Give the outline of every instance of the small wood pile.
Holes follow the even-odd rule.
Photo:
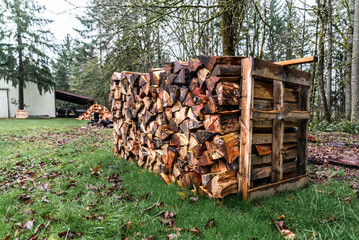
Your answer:
[[[149,73],[123,72],[119,73],[115,72],[112,77],[110,97],[112,104],[112,109],[114,133],[114,152],[118,157],[137,162],[139,166],[145,167],[161,176],[168,183],[176,182],[181,186],[186,186],[196,189],[199,193],[216,198],[221,198],[232,193],[237,193],[241,188],[238,183],[240,176],[241,129],[245,126],[240,123],[243,91],[242,86],[242,57],[201,56],[197,59],[192,59],[187,62],[179,61],[165,63],[163,68],[150,69]],[[253,149],[244,154],[253,156],[256,166],[252,166],[255,171],[248,170],[252,178],[248,187],[253,188],[263,185],[270,184],[272,152],[272,119],[260,114],[262,121],[257,121],[253,132]],[[263,111],[273,110],[273,81],[269,82],[265,81],[253,81],[254,87],[253,107]],[[286,160],[291,160],[285,169],[285,173],[292,172],[292,176],[296,175],[297,131],[293,127],[297,122],[289,121],[286,128],[284,151],[291,149],[286,156]],[[290,103],[286,103],[291,110],[296,110],[295,103],[298,107],[298,95],[294,96],[298,87],[289,86],[288,90]]]
[[[91,120],[92,116],[93,118],[94,113],[99,113],[99,119],[105,120],[109,120],[112,119],[112,115],[110,111],[104,106],[102,106],[98,104],[93,104],[82,114],[77,118],[75,119],[80,120]]]

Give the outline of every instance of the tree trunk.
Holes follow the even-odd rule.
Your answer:
[[[263,29],[261,43],[259,57],[261,59],[263,58],[264,46],[265,42],[266,30],[266,14],[267,16],[266,0],[264,2],[264,16]]]
[[[302,33],[301,50],[301,58],[303,58],[305,53],[304,47],[305,45],[306,28],[306,10],[304,10],[303,13],[303,29]],[[300,70],[303,70],[303,65],[300,65]],[[304,5],[306,5],[306,0],[304,0]],[[317,38],[317,35],[316,36]]]
[[[330,0],[328,0],[328,45],[327,64],[327,70],[326,89],[326,95],[327,103],[329,111],[330,111],[331,107],[331,97],[332,89],[331,91],[332,85],[332,52],[333,48],[332,37],[332,1]]]
[[[318,111],[319,112],[315,103],[317,88],[317,76],[316,74],[317,64],[315,61],[312,66],[312,78],[313,80],[311,84],[310,91],[310,106],[312,106],[311,111],[311,120],[313,120],[314,115],[317,119],[318,115]],[[318,41],[319,33],[318,35],[319,29],[318,31],[319,23],[319,19],[317,19],[316,22],[315,41],[315,46],[313,55],[316,56],[317,56],[318,50]],[[303,51],[303,57],[304,55],[304,49]]]
[[[359,65],[359,0],[355,0],[354,15],[354,20],[353,41],[352,63],[351,88],[351,92],[353,93],[351,96],[351,104],[352,108],[351,119],[353,121],[359,119]]]
[[[324,48],[325,32],[325,28],[327,20],[327,13],[325,9],[325,4],[323,4],[321,11],[323,11],[319,13],[320,20],[321,22],[321,28],[319,38],[319,47],[318,45],[319,52],[318,63],[317,74],[319,86],[319,91],[324,110],[324,114],[326,121],[331,122],[330,111],[328,107],[327,100],[325,92],[324,79],[324,53],[325,55]]]
[[[18,54],[18,59],[19,63],[18,70],[19,74],[18,79],[19,94],[18,101],[18,109],[20,110],[24,110],[24,83],[23,70],[24,72],[23,63],[23,51],[22,46],[21,27],[19,22],[17,25],[17,34]],[[17,13],[18,17],[20,17],[20,14],[18,10]]]
[[[355,0],[350,0],[350,7],[349,5],[350,10],[349,15],[351,22],[351,23],[348,30],[347,51],[347,60],[346,75],[345,96],[345,116],[347,120],[350,120],[351,116],[351,73],[353,42],[353,28],[354,14],[354,10]]]
[[[286,46],[286,59],[292,59],[293,51],[293,44],[294,40],[293,31],[293,23],[291,22],[293,5],[293,1],[291,0],[286,2],[288,10],[287,26],[286,30],[287,32],[286,39],[287,39],[285,44]]]
[[[226,0],[222,1],[221,1],[223,5],[223,12],[221,18],[221,27],[222,43],[222,47],[223,55],[226,56],[226,55],[233,56],[235,55],[235,48],[234,44],[235,40],[235,33],[234,26],[233,22],[234,18],[231,8],[232,6],[231,1]]]

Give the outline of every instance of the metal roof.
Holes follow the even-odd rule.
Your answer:
[[[65,101],[78,104],[84,105],[89,104],[93,104],[96,100],[90,97],[84,96],[77,94],[64,91],[60,90],[55,90],[55,97],[56,99]]]

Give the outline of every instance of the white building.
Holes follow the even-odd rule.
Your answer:
[[[36,84],[31,82],[26,82],[26,88],[24,88],[24,102],[27,107],[24,109],[28,111],[29,116],[43,116],[56,117],[55,96],[55,91],[48,92],[40,94]],[[11,102],[18,102],[18,87],[14,88],[11,82],[7,82],[4,80],[0,80],[0,118],[4,118],[15,117],[16,111],[19,107]]]

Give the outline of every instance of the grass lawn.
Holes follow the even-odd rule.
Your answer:
[[[307,188],[279,194],[273,197],[245,203],[238,200],[237,196],[231,196],[221,201],[216,201],[194,196],[175,185],[168,186],[157,177],[136,165],[114,157],[111,150],[112,144],[112,130],[86,127],[86,121],[77,121],[72,119],[24,120],[0,120],[0,239],[4,239],[10,232],[10,238],[28,239],[35,234],[40,239],[78,238],[84,239],[166,239],[167,235],[179,239],[284,239],[275,226],[274,221],[283,220],[287,228],[296,234],[297,239],[359,239],[359,200],[350,185],[352,178],[343,183],[346,171],[342,168],[325,169],[327,175],[318,182],[318,178]],[[162,218],[165,211],[176,213],[174,220]],[[206,228],[206,223],[214,218],[214,224]],[[188,231],[196,227],[201,233],[195,234],[196,230]],[[311,166],[311,170],[318,170],[316,166]]]

